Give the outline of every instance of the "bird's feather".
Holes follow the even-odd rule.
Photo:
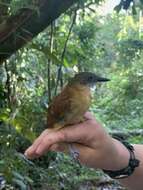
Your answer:
[[[58,129],[68,125],[80,122],[80,120],[82,120],[84,113],[88,110],[90,102],[90,91],[87,87],[79,85],[75,85],[74,87],[68,86],[65,87],[59,95],[54,98],[48,109],[47,122],[48,127],[51,128],[58,128]]]

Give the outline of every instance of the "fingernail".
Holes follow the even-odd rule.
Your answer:
[[[31,145],[25,152],[24,154],[27,155],[32,151],[33,147]]]
[[[27,151],[25,151],[24,154],[27,158]]]

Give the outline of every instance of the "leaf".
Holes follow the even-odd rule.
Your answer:
[[[9,113],[3,112],[5,113],[1,113],[0,116],[0,120],[6,122],[8,121],[9,117]]]
[[[15,179],[11,180],[13,181],[13,183],[19,186],[21,190],[27,190],[27,186],[28,185],[24,184],[24,182],[18,179],[13,178]]]
[[[0,165],[6,164],[5,163],[5,161],[4,160],[0,160]]]
[[[30,177],[26,176],[25,175],[25,180],[29,182],[31,184],[33,184],[33,181]]]
[[[19,173],[15,171],[12,172],[12,173],[14,177],[14,178],[24,181],[24,177]]]
[[[118,14],[119,12],[120,11],[122,7],[121,3],[115,7],[114,10],[117,11]]]
[[[15,171],[12,171],[13,177],[12,182],[20,187],[21,190],[27,190],[27,186],[24,182],[25,180],[24,176],[23,176],[19,173]]]
[[[65,59],[64,58],[63,65],[63,66],[67,68],[70,67],[70,66],[67,60]]]
[[[32,48],[35,49],[39,50],[37,51],[42,51],[45,55],[46,56],[50,59],[55,63],[59,65],[60,64],[62,64],[61,60],[54,54],[56,53],[51,53],[50,48],[45,47],[41,47],[34,44],[32,44]]]

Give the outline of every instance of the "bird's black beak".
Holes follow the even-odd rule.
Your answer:
[[[111,80],[106,78],[101,77],[97,77],[96,80],[98,82],[107,82]]]

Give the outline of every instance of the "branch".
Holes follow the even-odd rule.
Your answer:
[[[57,90],[59,83],[59,82],[61,78],[62,68],[65,55],[67,47],[67,46],[69,39],[70,36],[75,22],[76,21],[77,13],[77,8],[74,13],[73,19],[70,27],[69,30],[67,37],[65,42],[63,51],[61,57],[61,63],[59,67],[58,72],[56,84],[55,89],[55,96],[57,94]]]
[[[10,85],[11,81],[10,83],[10,77],[12,76],[10,76],[7,62],[5,62],[4,65],[6,72],[7,76],[6,87],[7,91],[6,94],[7,104],[10,109],[11,101],[11,89]]]
[[[51,100],[51,79],[50,74],[51,76],[51,71],[52,59],[48,59],[48,101],[50,104]],[[51,24],[50,39],[50,53],[52,54],[53,53],[53,49],[54,37],[54,23]]]
[[[41,32],[70,7],[79,0],[38,0],[38,4],[37,4],[39,9],[38,11],[25,8],[19,10],[19,12],[15,15],[11,16],[6,20],[0,24],[0,63],[1,63],[8,58],[19,49],[24,46],[27,42],[31,41],[35,36]]]
[[[143,137],[143,129],[135,129],[137,130],[126,131],[128,132],[117,131],[113,131],[110,133],[111,135],[120,136],[124,138],[128,138],[132,137],[141,136]]]

